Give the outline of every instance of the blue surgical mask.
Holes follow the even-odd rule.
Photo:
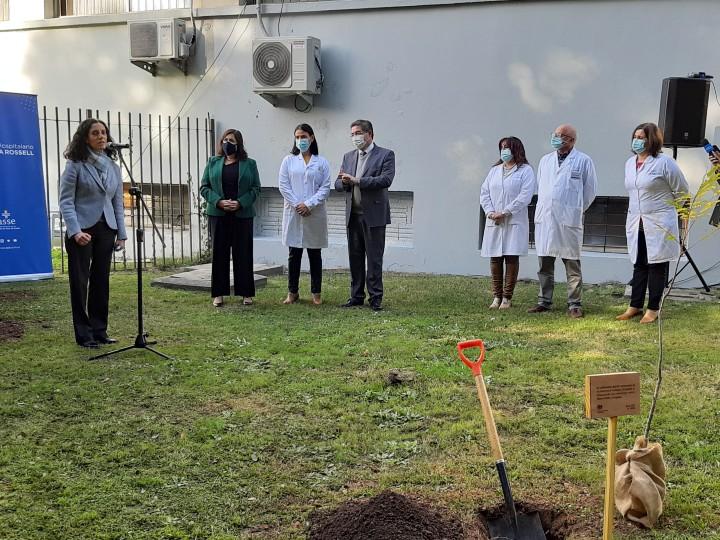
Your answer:
[[[503,148],[500,153],[500,159],[504,162],[506,163],[512,160],[513,156],[511,150],[508,148]]]
[[[310,139],[306,138],[299,138],[301,139],[296,139],[295,144],[298,150],[302,153],[303,153],[307,152],[311,145]]]
[[[564,144],[563,138],[553,134],[551,137],[550,143],[553,149],[557,150],[561,148]]]
[[[223,141],[222,146],[223,153],[227,156],[231,156],[237,153],[237,146],[236,144],[229,141]]]
[[[643,139],[633,138],[631,148],[632,146],[632,151],[636,154],[640,154],[644,152],[645,150],[645,146],[646,142],[645,139]]]

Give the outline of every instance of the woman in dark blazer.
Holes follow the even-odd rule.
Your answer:
[[[116,151],[104,148],[112,140],[107,126],[102,120],[88,119],[81,123],[64,153],[67,163],[59,184],[59,208],[66,226],[65,246],[68,256],[71,303],[76,343],[83,347],[96,348],[101,344],[116,343],[107,333],[109,298],[109,275],[113,249],[123,249],[127,237],[124,224],[123,187],[119,166],[112,160],[117,158]]]
[[[207,201],[206,212],[209,220],[212,250],[211,296],[216,307],[223,306],[223,296],[230,294],[230,278],[229,274],[230,256],[232,251],[235,296],[243,296],[243,305],[252,305],[255,294],[253,263],[253,218],[255,214],[254,204],[260,193],[260,182],[256,162],[249,158],[245,150],[241,133],[234,129],[228,129],[221,137],[215,156],[211,157],[204,171],[199,194]]]

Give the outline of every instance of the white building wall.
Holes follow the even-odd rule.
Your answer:
[[[350,149],[349,122],[366,117],[374,122],[377,144],[396,150],[398,171],[392,189],[413,192],[413,247],[390,246],[386,252],[386,270],[462,274],[488,274],[488,262],[478,255],[478,188],[497,155],[497,140],[510,134],[522,138],[533,167],[548,150],[549,133],[560,123],[572,122],[579,131],[577,147],[594,158],[599,178],[599,195],[624,195],[623,168],[633,127],[642,121],[657,121],[662,78],[700,71],[720,75],[720,8],[716,0],[477,2],[447,2],[441,6],[382,8],[386,6],[409,6],[414,2],[351,2],[357,9],[335,10],[352,4],[342,0],[317,3],[304,15],[286,7],[280,25],[280,34],[321,38],[325,88],[311,112],[302,115],[291,107],[274,107],[251,92],[251,40],[260,33],[249,6],[242,16],[197,19],[201,35],[197,55],[188,77],[168,66],[155,79],[128,62],[127,16],[93,17],[94,25],[69,26],[76,17],[32,29],[0,24],[1,90],[36,93],[41,104],[175,115],[191,92],[182,114],[202,115],[208,112],[217,119],[219,131],[234,126],[243,132],[250,155],[258,161],[263,186],[277,186],[277,167],[291,145],[294,125],[305,121],[315,128],[322,153],[337,170],[343,153]],[[626,281],[632,273],[626,254],[586,253],[582,261],[587,282]],[[720,260],[720,236],[700,222],[693,234],[691,252],[702,270]],[[696,188],[708,165],[703,149],[680,149],[679,162],[691,185]],[[279,240],[257,239],[255,254],[258,261],[280,263],[287,258]],[[711,91],[707,129],[708,138],[720,142],[720,108]],[[325,251],[325,267],[347,266],[345,246],[335,244]],[[534,254],[521,262],[521,277],[535,277],[536,263]],[[710,283],[720,282],[720,268],[704,275]],[[266,14],[266,26],[276,33],[277,16]]]

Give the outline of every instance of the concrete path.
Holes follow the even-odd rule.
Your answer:
[[[211,264],[204,264],[184,268],[180,273],[156,279],[151,282],[152,286],[164,287],[168,288],[188,290],[204,291],[209,293],[210,289],[211,275]],[[254,276],[256,288],[261,288],[265,286],[267,281],[268,276],[283,275],[283,265],[254,264]]]

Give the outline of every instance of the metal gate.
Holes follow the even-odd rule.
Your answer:
[[[59,248],[61,273],[66,271],[66,259],[64,241],[64,224],[58,208],[58,183],[66,162],[62,155],[78,126],[86,118],[98,118],[107,123],[114,141],[132,144],[124,153],[129,172],[141,189],[147,206],[165,243],[165,247],[154,230],[149,216],[144,217],[145,240],[141,257],[136,256],[132,231],[135,227],[132,200],[128,192],[130,181],[128,172],[123,168],[125,218],[128,229],[128,240],[125,251],[114,255],[113,268],[133,268],[138,260],[157,266],[169,266],[203,260],[208,254],[208,238],[204,204],[199,194],[200,181],[205,164],[214,151],[215,139],[215,122],[208,114],[206,118],[103,111],[89,109],[51,108],[43,106],[40,120],[46,187],[46,204],[53,247]]]

